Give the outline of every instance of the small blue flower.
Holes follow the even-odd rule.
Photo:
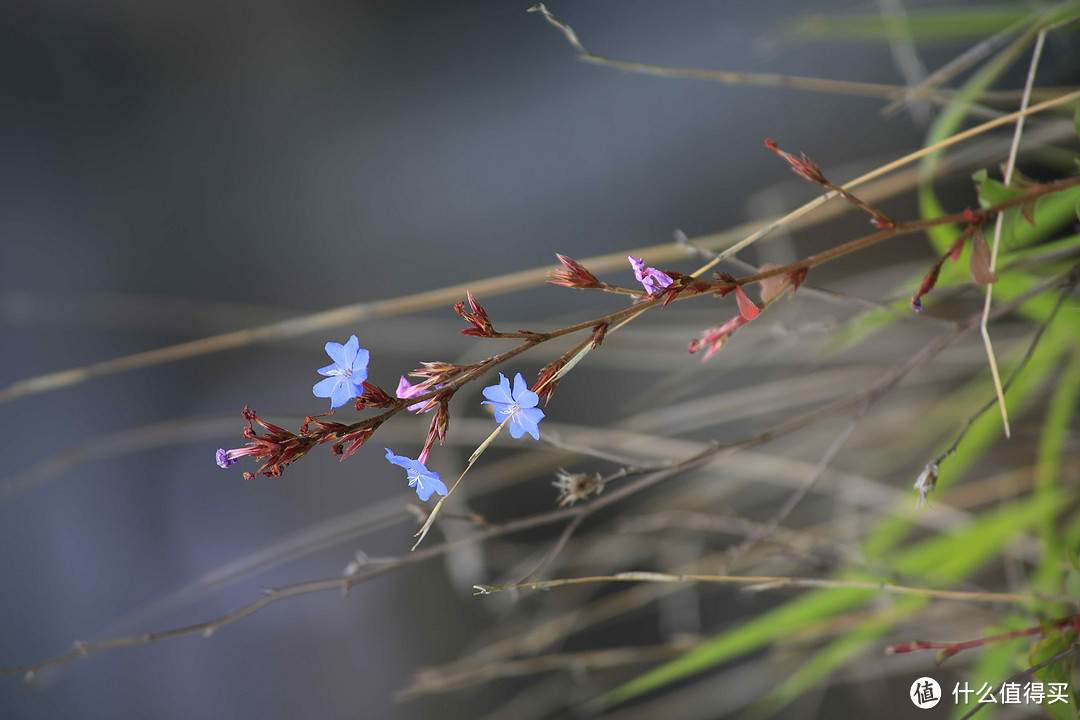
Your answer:
[[[500,372],[500,384],[485,387],[482,394],[488,399],[481,403],[495,405],[494,412],[495,420],[500,423],[510,416],[509,429],[512,438],[521,438],[526,432],[539,441],[538,424],[545,416],[543,411],[536,407],[539,401],[538,395],[529,389],[521,373],[516,373],[512,394],[509,380]]]
[[[420,500],[427,501],[434,492],[445,496],[448,492],[446,485],[441,481],[438,473],[429,470],[422,462],[403,456],[395,455],[389,448],[384,448],[386,452],[386,459],[393,464],[406,469],[409,487],[414,487]]]
[[[345,345],[334,342],[328,342],[325,347],[326,353],[334,362],[318,370],[318,373],[327,377],[314,385],[312,394],[321,398],[330,398],[332,409],[342,406],[352,398],[360,397],[363,393],[362,383],[368,376],[367,367],[369,360],[369,350],[360,349],[358,338],[353,334]]]

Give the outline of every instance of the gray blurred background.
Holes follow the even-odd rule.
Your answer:
[[[784,209],[812,196],[761,143],[767,136],[811,155],[824,169],[861,168],[916,148],[923,134],[906,114],[882,121],[877,100],[636,76],[577,62],[563,37],[520,2],[59,2],[7,1],[0,22],[0,383],[345,304],[392,297],[545,264],[558,252],[580,257],[667,242],[676,228],[697,236]],[[407,422],[342,464],[319,452],[277,478],[248,482],[213,465],[214,449],[241,445],[241,407],[289,421],[325,409],[310,393],[325,341],[357,334],[372,353],[371,379],[387,388],[420,360],[456,359],[473,347],[449,308],[107,377],[0,406],[6,440],[1,479],[30,478],[35,486],[0,503],[0,665],[34,663],[68,649],[73,640],[109,636],[112,623],[216,567],[326,518],[410,494],[398,470],[381,461],[383,444],[415,457],[425,427]],[[0,682],[0,716],[7,718],[257,718],[478,717],[498,704],[505,687],[395,705],[393,695],[419,667],[451,661],[500,616],[472,598],[463,582],[480,576],[438,560],[363,584],[345,600],[333,593],[284,601],[205,639],[196,636],[106,653],[25,685],[10,677]],[[549,4],[596,53],[649,63],[902,83],[886,45],[794,42],[779,33],[784,23],[804,12],[877,11],[869,2],[594,2]],[[339,574],[358,549],[375,558],[407,552],[413,524],[401,523],[270,569],[122,630],[131,633],[203,620],[249,602],[262,588]],[[484,302],[495,320],[534,322],[562,313],[576,320],[597,314],[584,295],[545,287]],[[596,395],[564,393],[548,412],[552,422],[606,422],[604,407],[624,380],[595,377]],[[549,476],[482,508],[491,517],[511,517],[553,503]],[[940,42],[922,49],[922,59],[933,69],[965,46]],[[469,452],[458,448],[435,463],[449,476]],[[747,261],[783,260],[791,245],[749,253]],[[68,463],[42,469],[40,464],[72,448]],[[909,201],[885,205],[899,216],[914,213]],[[470,397],[461,416],[484,418]],[[798,248],[834,244],[827,233]],[[510,368],[535,373],[534,360]]]

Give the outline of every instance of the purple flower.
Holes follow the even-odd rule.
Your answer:
[[[345,345],[334,342],[328,342],[325,347],[326,353],[334,362],[318,370],[318,373],[327,377],[314,385],[312,394],[321,398],[330,398],[332,409],[341,406],[353,398],[360,397],[363,393],[362,383],[368,377],[367,368],[369,357],[369,350],[360,349],[357,337],[353,334]]]
[[[400,399],[409,399],[426,392],[430,389],[425,387],[423,383],[412,385],[404,376],[401,376],[396,391],[396,396]],[[429,401],[416,403],[408,406],[408,410],[414,412],[422,412],[429,405],[428,410],[432,409],[436,406]]]
[[[226,450],[220,447],[216,452],[216,462],[220,468],[226,469],[236,462],[242,457],[257,454],[257,449],[249,446],[248,447]]]
[[[446,485],[441,481],[438,473],[430,471],[423,462],[403,456],[395,455],[389,448],[384,448],[386,452],[386,459],[393,464],[406,469],[409,487],[414,487],[420,500],[427,501],[434,492],[445,496],[448,492]]]
[[[651,295],[662,289],[666,288],[674,281],[671,277],[665,273],[654,268],[646,267],[643,260],[632,256],[627,257],[633,269],[636,279],[641,283],[648,294]]]
[[[480,404],[493,404],[495,420],[500,423],[510,417],[509,430],[513,438],[521,438],[526,432],[539,441],[538,424],[545,416],[543,411],[536,407],[539,401],[537,393],[529,390],[525,380],[521,373],[516,373],[512,394],[509,380],[500,372],[500,384],[485,387],[482,394],[488,399]]]

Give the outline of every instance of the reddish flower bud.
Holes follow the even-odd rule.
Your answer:
[[[600,346],[605,338],[608,328],[608,323],[601,323],[593,328],[592,339],[592,348],[594,349]]]
[[[342,436],[339,441],[331,447],[333,454],[340,456],[340,460],[344,460],[357,451],[374,433],[378,426],[378,424],[370,426],[364,427]]]
[[[546,405],[552,395],[559,384],[559,380],[552,380],[568,360],[562,357],[550,363],[542,368],[537,377],[537,379],[531,389]]]
[[[461,334],[478,337],[490,337],[494,336],[494,330],[488,315],[484,309],[471,293],[467,292],[468,301],[472,311],[468,312],[464,308],[464,302],[459,302],[455,304],[454,308],[457,313],[473,325],[473,327],[460,331]]]
[[[337,433],[345,429],[347,425],[337,422],[329,422],[318,419],[334,414],[334,410],[329,412],[320,414],[313,416],[307,416],[304,423],[300,426],[300,436],[315,438],[320,445],[334,438]],[[314,429],[310,427],[311,423],[319,426]]]
[[[220,467],[228,467],[240,457],[249,456],[264,463],[254,472],[245,472],[244,477],[249,480],[261,474],[267,477],[280,476],[284,468],[294,461],[302,457],[319,442],[320,434],[307,431],[310,422],[322,423],[314,418],[309,418],[303,427],[307,435],[298,435],[259,418],[255,412],[246,406],[241,414],[247,422],[243,436],[249,440],[246,447],[227,451],[221,449],[217,453],[217,460]],[[260,435],[254,428],[255,423],[268,432]],[[337,423],[325,423],[330,426]]]
[[[602,286],[601,282],[583,266],[572,259],[561,254],[557,254],[558,259],[565,269],[549,271],[547,282],[561,286],[579,289],[594,289]]]
[[[359,411],[366,407],[379,408],[391,407],[401,402],[396,398],[392,397],[378,386],[365,381],[362,383],[363,393],[360,397],[356,399],[355,409]]]
[[[793,172],[819,185],[824,185],[828,182],[823,174],[820,170],[803,152],[799,158],[791,154],[779,149],[777,143],[770,139],[765,140],[766,147],[770,150],[784,158],[790,165]]]
[[[420,457],[420,462],[425,463],[432,447],[433,448],[436,438],[441,446],[444,443],[450,420],[450,415],[448,399],[443,399],[443,396],[439,396],[438,408],[431,420],[428,433]]]

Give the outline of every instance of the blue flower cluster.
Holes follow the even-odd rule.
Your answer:
[[[329,398],[332,410],[342,406],[352,399],[361,397],[364,392],[363,384],[368,376],[369,350],[360,348],[357,336],[352,335],[346,343],[327,342],[324,349],[333,362],[316,371],[325,378],[312,387],[313,395],[320,398]],[[538,408],[539,398],[536,392],[530,390],[521,372],[516,374],[512,388],[510,381],[500,372],[500,383],[484,388],[483,395],[487,399],[480,404],[493,405],[495,421],[499,423],[508,422],[510,435],[517,440],[527,434],[539,440],[538,424],[544,417],[544,412]],[[405,469],[409,487],[414,488],[419,498],[426,502],[433,494],[448,495],[448,490],[437,472],[429,470],[426,465],[428,447],[423,451],[418,460],[395,454],[389,448],[385,448],[387,461]],[[251,454],[249,450],[230,450],[218,449],[215,459],[218,465],[226,469],[242,455]],[[417,394],[403,377],[397,393],[399,398],[406,398]]]

